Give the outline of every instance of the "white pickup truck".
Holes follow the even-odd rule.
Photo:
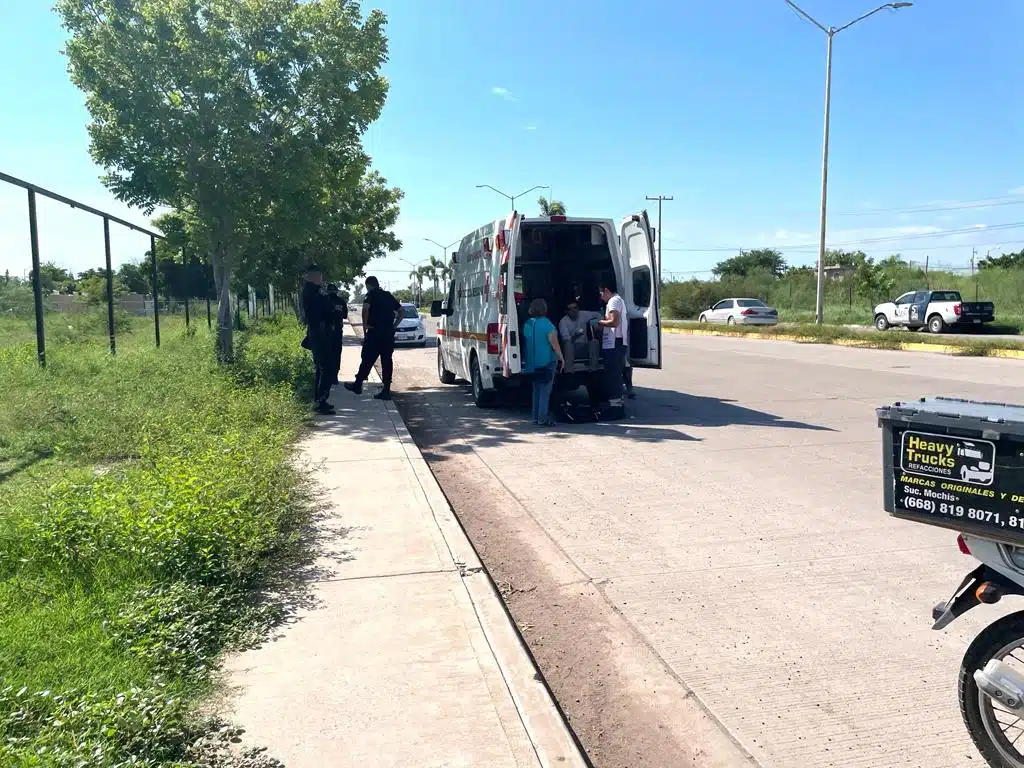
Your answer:
[[[874,327],[882,332],[893,326],[901,326],[913,329],[926,328],[933,333],[940,333],[950,328],[980,328],[982,324],[994,321],[994,304],[990,302],[963,302],[959,291],[938,291],[924,290],[905,293],[893,301],[877,305],[874,310]]]

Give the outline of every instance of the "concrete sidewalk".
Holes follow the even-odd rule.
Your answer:
[[[315,430],[301,444],[301,455],[323,491],[322,514],[316,523],[320,538],[311,606],[302,609],[280,638],[231,659],[226,666],[233,694],[231,720],[246,729],[245,742],[262,746],[289,768],[442,768],[517,768],[539,766],[578,767],[586,764],[511,623],[499,597],[393,405],[370,399],[380,386],[373,378],[361,397],[335,387],[336,416],[319,418]],[[358,361],[358,347],[347,345],[343,357],[343,378],[350,381]]]

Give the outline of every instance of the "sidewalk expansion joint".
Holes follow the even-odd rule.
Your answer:
[[[387,579],[415,576],[454,574],[457,570],[450,568],[438,568],[440,569],[419,570],[403,572],[375,574],[370,574],[358,576],[354,576],[319,579],[324,583],[336,583],[352,581],[357,581]],[[460,569],[459,574],[464,575]]]

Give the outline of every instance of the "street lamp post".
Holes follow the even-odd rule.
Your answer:
[[[447,267],[449,262],[448,253],[448,249],[457,244],[461,243],[462,238],[459,239],[445,246],[430,238],[424,238],[425,241],[433,244],[440,248],[442,253],[442,258],[441,262],[443,267]]]
[[[515,210],[515,199],[523,196],[537,189],[546,189],[550,190],[550,185],[537,185],[515,195],[510,195],[490,185],[485,184],[476,185],[476,188],[487,188],[510,200],[513,211]]]
[[[399,258],[399,260],[408,265],[415,271],[418,271],[419,267],[429,261],[425,259],[417,263],[412,262],[403,258]],[[422,288],[421,283],[417,280],[417,306],[422,306]]]
[[[824,110],[824,128],[821,182],[820,226],[819,249],[817,268],[816,309],[816,324],[822,324],[824,312],[824,265],[826,233],[827,185],[830,120],[831,80],[833,39],[836,34],[883,10],[904,8],[912,6],[913,2],[893,2],[887,3],[839,27],[826,27],[790,0],[784,1],[804,18],[824,32],[827,37],[825,103]]]

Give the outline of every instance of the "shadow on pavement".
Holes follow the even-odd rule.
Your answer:
[[[746,426],[762,426],[791,429],[822,431],[837,431],[829,427],[784,419],[776,415],[738,405],[733,401],[718,398],[692,395],[676,391],[636,387],[637,399],[631,402],[631,413],[629,421],[636,424],[671,424],[707,427],[739,425]]]
[[[536,427],[530,422],[529,407],[525,405],[526,393],[506,398],[494,408],[480,409],[475,406],[466,386],[408,387],[396,392],[396,401],[407,424],[428,461],[442,460],[453,454],[469,453],[478,448],[498,447],[532,442],[534,436],[567,441],[578,435],[603,436],[643,443],[701,440],[680,427],[719,427],[738,425],[821,431],[836,431],[828,427],[788,420],[773,414],[743,407],[725,400],[657,389],[637,388],[637,399],[628,402],[626,418],[615,421],[577,424],[561,423],[551,428]],[[574,400],[586,398],[581,392],[573,395]]]

